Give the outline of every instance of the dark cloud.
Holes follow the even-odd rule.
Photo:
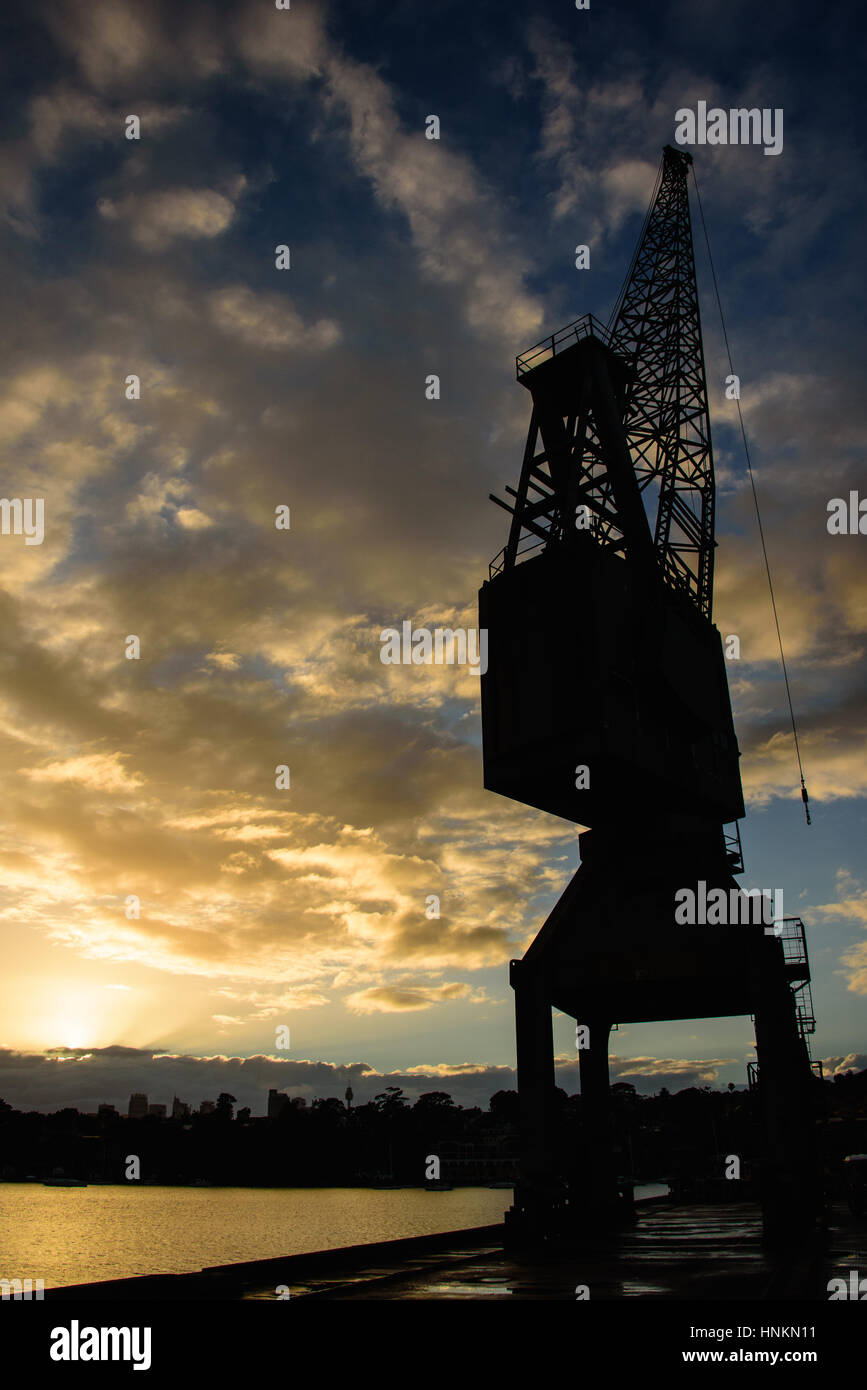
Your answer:
[[[389,1085],[400,1086],[411,1100],[429,1090],[446,1090],[459,1105],[486,1107],[492,1093],[517,1087],[514,1068],[473,1063],[413,1067],[407,1071],[381,1072],[362,1062],[333,1065],[320,1062],[262,1057],[155,1055],[144,1049],[109,1047],[86,1053],[30,1054],[0,1049],[0,1097],[13,1107],[47,1113],[68,1105],[90,1113],[101,1103],[114,1104],[125,1113],[131,1092],[145,1092],[151,1101],[170,1104],[174,1094],[197,1107],[202,1099],[216,1100],[220,1091],[227,1091],[255,1114],[265,1114],[269,1088],[307,1099],[343,1095],[347,1086],[352,1086],[355,1104],[364,1104]],[[644,1057],[632,1060],[611,1056],[610,1079],[629,1081],[642,1094],[652,1094],[664,1086],[672,1090],[714,1083],[720,1070],[733,1059],[694,1061]],[[557,1058],[556,1083],[572,1095],[580,1090],[577,1060]],[[846,1059],[846,1069],[859,1063]]]
[[[845,1056],[829,1057],[822,1060],[822,1066],[826,1075],[844,1074],[850,1071],[858,1072],[864,1070],[867,1065],[867,1054],[855,1052]]]

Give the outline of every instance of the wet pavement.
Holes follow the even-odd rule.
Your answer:
[[[823,1252],[806,1249],[782,1256],[770,1254],[761,1242],[761,1216],[757,1206],[742,1204],[676,1206],[661,1204],[644,1209],[634,1226],[608,1237],[590,1238],[569,1254],[522,1257],[489,1243],[468,1249],[446,1249],[407,1258],[399,1265],[380,1260],[367,1266],[330,1270],[319,1277],[288,1282],[283,1297],[352,1300],[574,1300],[582,1296],[595,1300],[639,1298],[662,1300],[703,1300],[828,1299],[825,1282],[828,1269],[838,1272],[860,1267],[866,1274],[865,1221],[854,1221],[841,1207],[832,1212],[828,1246]],[[244,1299],[275,1299],[275,1289],[247,1290]]]

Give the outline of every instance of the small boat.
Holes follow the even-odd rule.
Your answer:
[[[50,1187],[79,1188],[85,1188],[88,1184],[84,1181],[73,1178],[57,1177],[44,1180],[42,1185]]]

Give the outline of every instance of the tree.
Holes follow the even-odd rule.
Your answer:
[[[501,1090],[490,1096],[489,1109],[491,1116],[503,1123],[517,1123],[519,1114],[518,1093],[514,1090]]]
[[[449,1110],[456,1109],[453,1099],[449,1094],[441,1091],[436,1091],[420,1095],[413,1108],[414,1113],[418,1114],[437,1115]]]
[[[376,1095],[374,1099],[374,1107],[378,1112],[389,1116],[408,1109],[408,1102],[401,1087],[393,1086],[387,1086],[384,1092]]]
[[[236,1102],[236,1098],[225,1092],[221,1092],[218,1097],[216,1104],[216,1113],[219,1118],[223,1120],[231,1120],[233,1116],[233,1108]]]
[[[337,1119],[343,1119],[345,1114],[345,1108],[343,1103],[336,1097],[331,1097],[327,1098],[317,1098],[312,1101],[312,1111],[319,1115],[325,1115]]]

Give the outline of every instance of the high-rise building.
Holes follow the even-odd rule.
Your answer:
[[[148,1099],[146,1094],[142,1093],[132,1093],[129,1100],[128,1115],[131,1118],[141,1118],[147,1115],[148,1111]]]
[[[148,1108],[148,1115],[157,1118],[166,1118],[167,1111],[167,1107],[165,1104],[157,1103],[151,1103]]]
[[[270,1089],[268,1095],[268,1104],[267,1115],[268,1119],[276,1119],[281,1113],[289,1102],[289,1097],[285,1094],[280,1092],[275,1089]]]
[[[185,1119],[189,1118],[190,1112],[190,1107],[188,1103],[183,1102],[176,1096],[174,1096],[172,1106],[172,1119]]]
[[[215,1102],[208,1100],[202,1100],[199,1111],[200,1115],[212,1114],[215,1113],[216,1107]]]

